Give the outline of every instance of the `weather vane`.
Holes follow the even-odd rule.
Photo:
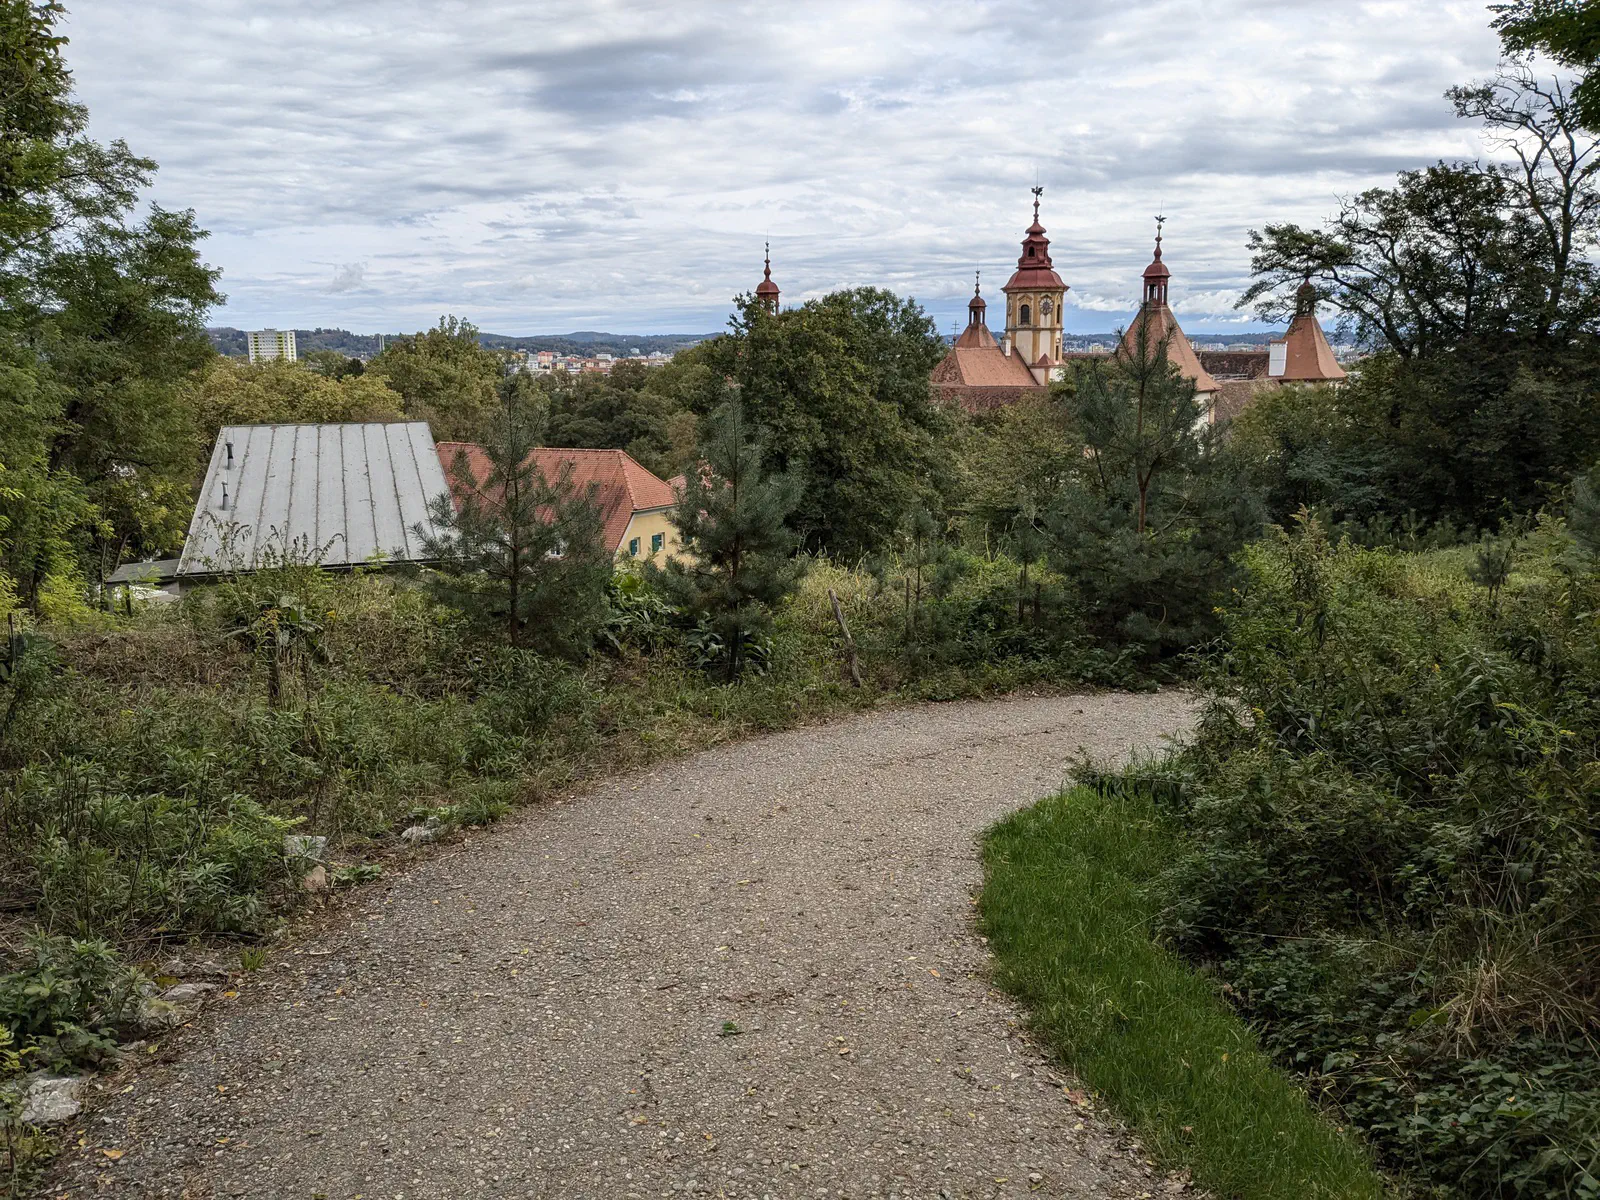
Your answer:
[[[1034,215],[1037,220],[1041,197],[1044,189],[1041,185],[1036,184],[1031,190],[1034,197]]]

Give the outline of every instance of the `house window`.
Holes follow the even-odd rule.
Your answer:
[[[1019,324],[1026,325],[1030,324],[1031,313],[1029,305],[1023,304],[1020,308]]]
[[[661,551],[664,545],[664,533],[654,533],[651,539],[651,550],[652,554]]]
[[[640,538],[632,538],[629,543],[629,555],[632,557],[638,557],[640,550]]]

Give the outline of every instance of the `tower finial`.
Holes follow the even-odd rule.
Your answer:
[[[974,294],[976,296],[981,294],[981,269],[979,270],[975,270],[975,289]]]
[[[757,299],[769,312],[777,313],[780,297],[780,290],[771,277],[770,254],[770,240],[764,243],[764,262],[763,279],[757,286],[755,294]]]
[[[1042,186],[1037,184],[1031,190],[1034,197],[1034,219],[1037,224],[1039,214],[1040,198],[1044,190]]]
[[[1167,218],[1159,212],[1155,218],[1157,228],[1155,242],[1155,258],[1159,260],[1161,256],[1162,228]]]

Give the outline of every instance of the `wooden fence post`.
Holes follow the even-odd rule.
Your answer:
[[[858,688],[863,687],[856,645],[849,629],[838,598],[834,589],[829,587],[828,591],[833,613],[843,636],[846,658],[853,686]]]

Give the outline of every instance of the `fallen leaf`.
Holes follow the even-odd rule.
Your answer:
[[[125,1151],[118,1149],[104,1149],[100,1152],[110,1160],[115,1161],[120,1159],[124,1156]]]

